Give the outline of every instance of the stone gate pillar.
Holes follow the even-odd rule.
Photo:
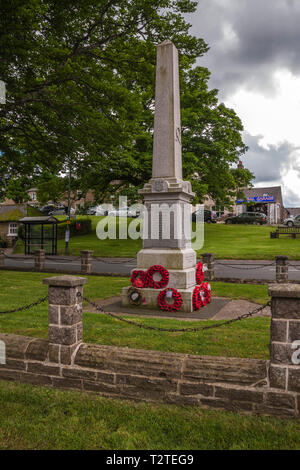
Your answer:
[[[275,257],[276,263],[276,282],[279,283],[287,283],[288,281],[288,263],[289,257],[287,256],[277,256]]]
[[[43,283],[49,285],[49,328],[48,332],[49,342],[49,358],[50,362],[54,362],[60,364],[72,364],[72,356],[82,341],[82,307],[83,285],[87,283],[87,278],[85,278],[66,275],[64,276],[57,276],[44,279]]]
[[[36,250],[34,253],[34,266],[36,270],[43,270],[45,267],[45,250]]]
[[[81,273],[86,274],[90,274],[92,271],[92,267],[93,255],[94,251],[90,250],[82,250],[81,253]]]
[[[203,255],[202,253],[202,258],[203,264],[207,266],[207,270],[205,272],[205,278],[204,276],[205,281],[211,281],[215,279],[215,268],[214,257],[214,253],[204,253]]]
[[[272,311],[270,350],[270,364],[269,375],[270,387],[281,389],[287,391],[300,393],[300,284],[274,284],[269,287],[269,294],[272,298],[271,313]],[[300,405],[300,395],[299,397],[299,407]]]
[[[5,264],[5,257],[4,250],[0,250],[0,266],[4,266]]]

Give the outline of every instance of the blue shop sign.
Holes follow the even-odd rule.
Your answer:
[[[270,196],[258,196],[256,197],[249,197],[247,198],[247,202],[265,203],[266,202],[275,202],[275,198]],[[237,200],[236,203],[239,204],[246,202],[245,200]]]

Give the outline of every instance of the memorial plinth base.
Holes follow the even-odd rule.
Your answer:
[[[162,311],[158,305],[158,296],[160,292],[160,289],[146,288],[136,289],[141,293],[143,301],[138,307],[140,309],[156,309]],[[194,287],[191,287],[187,289],[177,289],[180,294],[181,294],[183,302],[179,312],[192,313],[193,311],[193,304],[192,299]],[[132,286],[122,288],[122,306],[127,307],[133,306],[132,305],[129,300],[128,291]],[[172,312],[165,312],[168,313],[172,316]],[[137,308],[135,305],[135,311]]]
[[[195,286],[196,272],[196,253],[192,248],[178,249],[163,249],[155,248],[147,249],[143,248],[137,255],[137,270],[147,271],[153,265],[160,265],[169,271],[169,284],[164,288],[159,289],[149,288],[140,288],[137,290],[141,293],[142,301],[138,308],[142,309],[155,309],[160,310],[158,303],[158,296],[160,292],[166,288],[174,288],[181,294],[183,302],[179,311],[189,313],[193,313],[193,304],[192,299]],[[132,286],[129,286],[122,289],[122,305],[127,307],[132,305],[129,300],[128,291]],[[153,279],[157,282],[160,278],[160,274],[156,273]],[[170,298],[170,305],[174,301]]]
[[[147,269],[155,264],[159,264],[163,266],[167,269],[178,270],[183,270],[196,267],[196,253],[193,249],[189,248],[181,249],[155,249],[152,248],[148,249],[143,249],[138,252],[137,257],[137,269]]]

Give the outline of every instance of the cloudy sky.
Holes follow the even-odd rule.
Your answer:
[[[198,0],[198,12],[187,17],[192,26],[192,33],[203,38],[210,46],[209,52],[199,60],[198,64],[207,67],[211,72],[210,88],[219,88],[219,99],[234,109],[242,120],[244,127],[244,142],[249,146],[249,150],[243,160],[245,166],[251,170],[256,176],[254,183],[258,187],[282,185],[285,207],[300,207],[300,0]]]

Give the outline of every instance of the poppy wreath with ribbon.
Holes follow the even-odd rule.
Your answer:
[[[141,305],[143,299],[142,296],[141,292],[137,289],[133,287],[131,287],[128,291],[127,296],[128,294],[128,299],[131,305]]]
[[[174,288],[170,288],[164,290],[159,293],[158,298],[158,304],[161,310],[174,312],[179,310],[182,304],[182,297],[180,293],[175,289]],[[172,292],[172,297],[175,301],[171,304],[168,304],[166,301],[167,292]]]
[[[163,266],[159,265],[154,265],[148,269],[147,272],[144,287],[159,289],[163,288],[167,286],[169,281],[169,272]],[[153,276],[158,271],[161,275],[161,279],[158,281],[154,281]]]
[[[133,286],[139,288],[145,287],[144,286],[146,278],[146,274],[144,271],[140,270],[134,270],[132,273],[132,275],[130,281],[132,285]]]
[[[204,279],[204,267],[202,263],[200,261],[197,265],[196,270],[196,284],[199,285],[203,283]]]
[[[211,294],[211,288],[210,283],[206,282],[196,286],[193,292],[193,308],[194,310],[198,310],[200,309],[209,303],[210,303],[212,295]]]

